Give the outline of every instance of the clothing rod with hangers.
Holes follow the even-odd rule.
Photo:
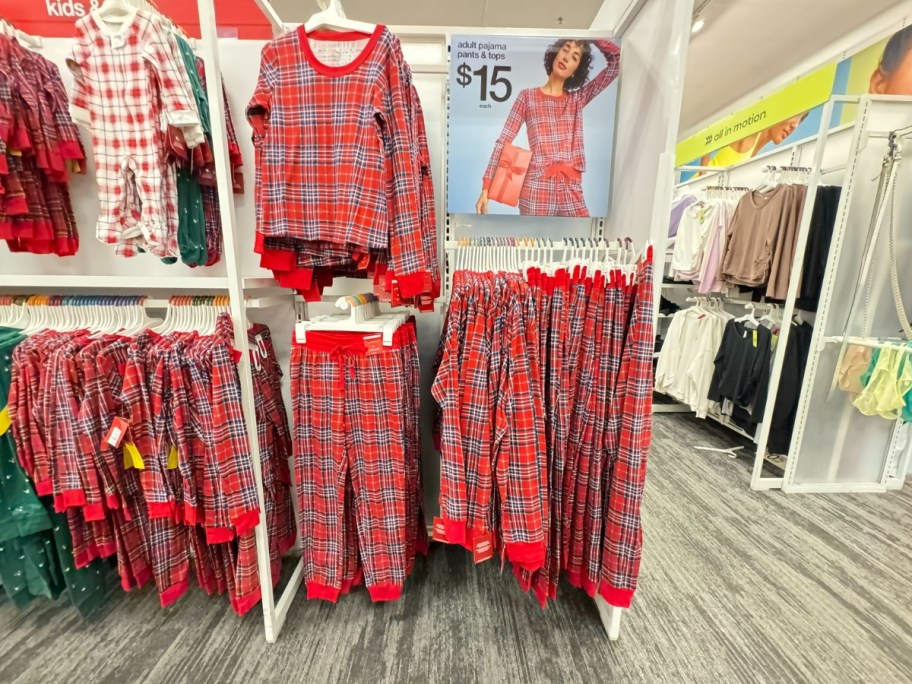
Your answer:
[[[257,297],[249,296],[245,297],[246,308],[263,309],[281,305],[289,302],[293,300],[293,296],[289,294],[287,295]],[[170,299],[152,298],[144,298],[141,304],[147,309],[164,309],[173,305]],[[33,295],[0,295],[0,306],[19,306],[24,305],[25,301],[18,302],[2,303],[3,297],[9,297],[18,298],[23,297],[27,298]],[[109,304],[102,303],[101,305],[118,306],[125,306],[129,304],[113,302]],[[90,295],[81,295],[85,298],[99,298],[102,296]],[[65,295],[69,297],[78,297],[79,295]],[[335,301],[336,298],[331,298],[326,301]]]
[[[825,344],[844,344],[864,347],[876,349],[893,349],[905,353],[912,353],[912,346],[910,346],[909,341],[904,341],[900,339],[892,340],[846,336],[823,337],[822,342]]]
[[[16,28],[12,23],[4,19],[0,18],[0,33],[16,39],[25,46],[33,48],[40,48],[44,45],[41,37],[28,34],[21,30]]]
[[[581,238],[584,242],[580,244],[575,244],[571,241],[562,240],[545,243],[542,239],[532,238],[522,238],[527,241],[532,240],[538,244],[507,244],[494,242],[490,244],[480,243],[468,243],[457,240],[448,240],[445,244],[446,250],[454,250],[462,248],[502,248],[507,247],[519,249],[582,249],[580,248],[606,250],[606,243],[593,243],[591,238]],[[615,239],[607,243],[607,250],[614,252],[619,252],[627,248],[617,246]],[[497,241],[506,238],[492,238]]]

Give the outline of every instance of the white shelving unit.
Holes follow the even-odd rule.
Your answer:
[[[227,147],[222,75],[226,78],[233,112],[241,112],[253,88],[262,41],[218,39],[214,0],[196,0],[202,36],[196,47],[205,62],[224,242],[224,262],[215,267],[190,270],[179,265],[167,266],[152,258],[118,259],[90,236],[98,208],[91,159],[87,175],[72,179],[71,193],[82,240],[79,254],[64,261],[34,255],[8,255],[0,246],[0,291],[21,293],[149,293],[160,303],[171,294],[228,294],[235,331],[235,346],[241,353],[239,369],[244,410],[260,505],[264,510],[261,473],[246,330],[248,310],[288,300],[290,312],[293,296],[259,267],[252,253],[254,216],[252,193],[253,151],[243,123],[236,118],[247,168],[247,195],[233,196]],[[665,206],[653,196],[652,183],[658,179],[667,189],[673,181],[673,150],[676,138],[693,0],[680,0],[670,10],[662,0],[629,0],[622,9],[606,0],[591,31],[540,29],[493,29],[474,27],[390,26],[400,38],[424,106],[434,173],[441,259],[451,222],[445,211],[446,168],[447,86],[450,37],[455,34],[505,34],[577,38],[617,36],[624,47],[623,90],[618,107],[618,134],[615,141],[613,191],[611,217],[591,220],[593,234],[631,236],[638,245],[649,239],[655,225],[666,220],[670,197],[664,193]],[[303,566],[299,561],[279,597],[273,592],[265,525],[256,530],[265,637],[268,642],[276,641],[302,582]],[[418,316],[419,342],[423,364],[433,356],[442,323],[442,306],[435,312]],[[66,84],[70,78],[63,63],[72,43],[61,39],[47,39],[43,52],[60,66]],[[597,601],[608,638],[618,639],[622,610]],[[256,0],[278,34],[288,28],[266,0]],[[434,500],[433,465],[426,457],[424,465],[428,500]],[[554,237],[565,235],[561,224],[545,218],[541,221]]]
[[[889,286],[889,251],[887,247],[893,203],[890,196],[882,207],[875,206],[877,190],[891,131],[906,129],[898,139],[900,145],[912,146],[912,98],[864,98],[860,101],[835,228],[787,465],[782,490],[793,493],[880,492],[903,487],[912,454],[907,426],[876,416],[866,417],[851,405],[851,397],[835,387],[834,377],[847,344],[878,347],[877,338],[896,338],[899,325]],[[912,236],[908,228],[912,220],[912,198],[906,190],[912,178],[912,169],[907,162],[899,166],[896,182],[895,215],[900,283],[912,283]],[[865,250],[873,234],[871,219],[877,210],[882,221],[876,249]],[[865,298],[870,286],[870,302]],[[912,290],[905,288],[907,298]]]
[[[851,151],[859,144],[866,145],[872,140],[886,140],[889,131],[881,127],[872,130],[869,119],[872,106],[903,107],[911,98],[866,96],[862,97],[834,96],[824,106],[819,131],[817,135],[728,167],[680,167],[678,171],[702,171],[704,175],[692,177],[675,185],[675,196],[710,185],[757,186],[762,182],[764,166],[803,166],[811,168],[806,201],[801,219],[787,296],[783,309],[783,320],[791,320],[796,310],[796,302],[806,248],[818,187],[824,183],[849,184],[844,190],[840,212],[842,217],[856,168]],[[770,463],[767,454],[771,423],[791,326],[783,326],[772,364],[769,393],[764,414],[754,438],[726,421],[716,421],[755,442],[756,450],[750,485],[752,489],[759,490],[782,488],[788,471],[781,476],[764,475],[764,465]],[[858,107],[855,123],[829,128],[836,105],[854,105]],[[805,391],[813,373],[809,368],[803,387]],[[827,280],[825,288],[832,287],[832,282]],[[665,243],[659,253],[665,254]],[[825,290],[821,302],[828,295]]]

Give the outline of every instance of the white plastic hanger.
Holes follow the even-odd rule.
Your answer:
[[[368,34],[372,34],[375,30],[377,25],[358,21],[350,20],[345,16],[340,0],[329,0],[325,9],[312,15],[304,24],[306,34],[318,29],[328,29],[342,32],[353,31]]]
[[[751,323],[755,327],[759,327],[759,322],[755,315],[755,306],[751,301],[744,306],[748,310],[748,314],[736,319],[736,322],[744,322]]]
[[[297,323],[295,327],[296,340],[300,343],[306,342],[307,331],[341,331],[381,333],[383,346],[392,346],[394,332],[409,320],[410,313],[395,310],[388,313],[381,313],[377,296],[369,293],[361,295],[342,297],[336,301],[336,307],[350,312],[346,314],[337,314],[317,316],[310,320]]]
[[[139,8],[125,0],[105,0],[102,6],[94,11],[94,16],[106,23],[111,24],[122,24],[133,19]]]
[[[21,44],[30,48],[41,48],[43,43],[42,39],[36,36],[32,36],[20,30],[5,20],[0,19],[0,34],[7,36],[16,40]]]

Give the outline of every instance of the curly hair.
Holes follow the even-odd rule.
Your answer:
[[[889,40],[886,45],[879,66],[885,74],[890,75],[896,72],[902,64],[906,55],[912,47],[912,25],[896,32]]]
[[[577,69],[564,85],[565,91],[573,91],[579,89],[588,81],[592,64],[592,56],[591,41],[587,40],[565,39],[559,39],[547,48],[544,55],[544,64],[547,75],[551,75],[555,58],[562,47],[568,43],[576,43],[580,48],[582,53]]]

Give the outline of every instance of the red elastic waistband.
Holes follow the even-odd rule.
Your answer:
[[[366,355],[399,348],[409,345],[417,340],[414,322],[411,320],[394,331],[392,345],[388,346],[383,345],[382,333],[365,333],[350,331],[308,331],[306,335],[306,342],[302,344],[295,341],[295,345],[316,351],[334,354]]]

